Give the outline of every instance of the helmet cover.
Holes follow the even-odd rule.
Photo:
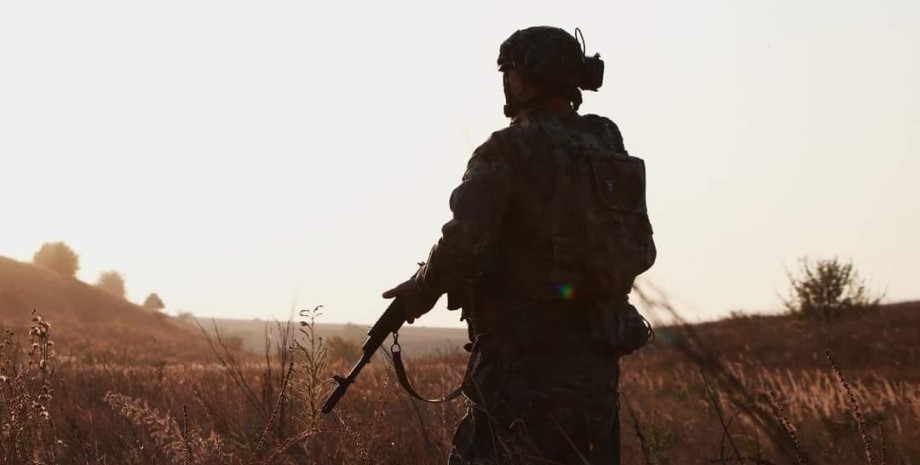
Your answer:
[[[581,44],[570,34],[563,29],[547,26],[536,26],[517,31],[501,44],[498,60],[499,70],[517,69],[532,81],[555,87],[580,87],[585,58]]]

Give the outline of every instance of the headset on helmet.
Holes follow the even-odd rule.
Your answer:
[[[576,37],[561,29],[547,26],[537,26],[517,31],[501,44],[498,60],[499,70],[517,69],[530,79],[541,84],[560,87],[574,87],[585,90],[596,91],[603,85],[604,62],[598,53],[591,57],[585,55],[584,38],[580,30],[576,29]],[[580,42],[577,36],[582,37]]]

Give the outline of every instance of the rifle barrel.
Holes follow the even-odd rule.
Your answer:
[[[338,384],[324,402],[321,411],[325,414],[331,412],[337,403],[344,395],[349,385],[353,383],[364,366],[369,363],[373,355],[389,334],[397,332],[405,321],[405,312],[402,299],[397,297],[368,332],[368,337],[362,347],[362,355],[346,377],[334,375],[333,380]]]
[[[337,385],[327,398],[322,408],[322,413],[329,414],[338,402],[344,395],[348,388],[363,368],[370,360],[370,354],[365,352],[346,377],[341,377],[335,374],[333,378]]]

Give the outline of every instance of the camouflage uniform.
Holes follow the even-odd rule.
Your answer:
[[[457,433],[449,465],[484,464],[619,464],[618,376],[620,354],[616,338],[634,277],[651,266],[656,254],[644,202],[644,170],[640,160],[627,155],[617,125],[600,116],[526,109],[513,119],[510,127],[496,132],[474,152],[460,186],[450,196],[453,219],[443,226],[443,235],[416,276],[419,285],[435,293],[448,293],[450,309],[463,305],[476,344],[472,364],[463,388],[470,408]],[[642,187],[634,185],[640,177],[628,175],[630,170],[641,170]]]

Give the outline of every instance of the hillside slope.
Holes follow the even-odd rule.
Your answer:
[[[205,359],[211,355],[202,336],[197,332],[163,314],[152,312],[125,300],[108,294],[76,279],[64,277],[51,271],[0,256],[0,325],[17,332],[26,329],[30,323],[32,310],[36,308],[52,325],[52,336],[57,342],[60,355],[67,356],[72,354],[98,361],[132,360],[143,363],[170,362]]]
[[[689,327],[665,327],[656,329],[656,340],[646,348],[625,359],[628,365],[654,367],[667,371],[685,363],[680,342],[690,335],[697,346],[714,356],[733,363],[785,370],[811,369],[828,370],[829,364],[824,351],[829,351],[836,361],[848,371],[865,373],[872,372],[888,378],[915,382],[920,380],[920,302],[902,302],[882,305],[879,311],[828,323],[820,321],[801,319],[787,315],[755,315],[693,325]]]

